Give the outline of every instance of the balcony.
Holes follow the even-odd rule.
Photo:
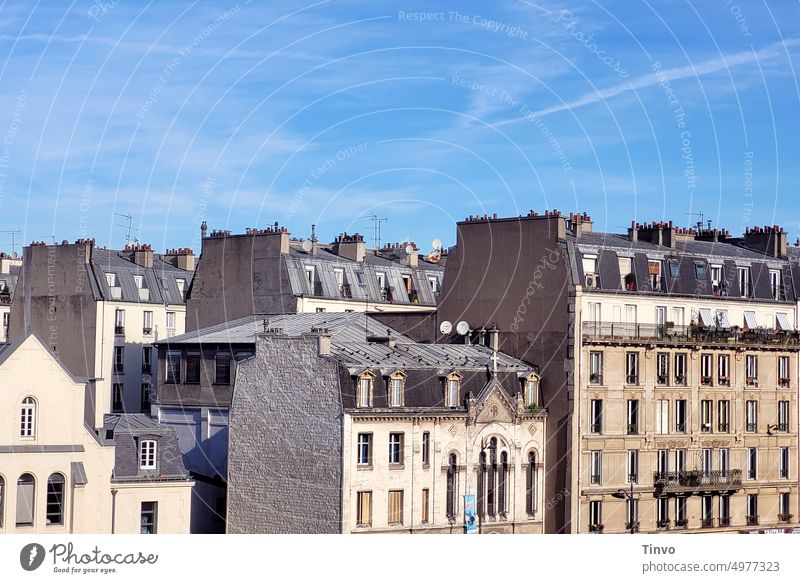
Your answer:
[[[592,533],[601,534],[603,531],[604,525],[600,524],[590,524],[589,527],[589,532]]]
[[[125,329],[124,325],[115,325],[115,334],[118,335],[124,335],[125,331]]]
[[[781,522],[790,522],[794,515],[790,514],[778,514],[778,520]]]
[[[683,518],[681,519],[676,519],[675,522],[675,528],[678,529],[687,529],[688,527],[688,520],[687,518]]]
[[[746,522],[748,526],[758,525],[759,523],[759,519],[758,515],[750,515],[746,516]]]
[[[742,486],[742,470],[735,470],[717,470],[708,472],[694,471],[654,472],[654,486],[659,495],[669,493],[685,493],[719,491],[732,491],[739,490]]]
[[[701,528],[711,528],[715,525],[714,524],[713,518],[703,518],[701,521]]]
[[[152,335],[152,327],[143,327],[143,335],[146,336]]]
[[[658,529],[666,530],[669,529],[670,525],[670,520],[668,519],[663,519],[657,521],[656,525]]]
[[[745,332],[737,327],[726,329],[718,329],[699,326],[687,326],[648,324],[637,324],[614,322],[583,322],[582,333],[585,341],[630,343],[689,344],[698,344],[729,347],[758,345],[774,347],[800,346],[800,335],[796,332],[766,330],[750,331]]]
[[[719,517],[718,522],[720,527],[729,527],[731,523],[731,519],[729,515],[725,517]]]
[[[638,521],[634,521],[636,522],[626,522],[625,527],[626,531],[629,532],[635,532],[633,533],[639,532],[640,526],[640,522]]]

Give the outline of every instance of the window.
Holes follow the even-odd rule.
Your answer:
[[[774,300],[779,300],[783,298],[781,293],[782,289],[781,284],[781,272],[778,270],[769,270],[769,277],[770,281],[771,295]]]
[[[590,402],[590,421],[591,423],[590,432],[596,434],[601,434],[603,430],[603,401],[600,399],[592,399]]]
[[[144,346],[142,354],[142,373],[150,374],[152,370],[152,346]]]
[[[585,279],[585,287],[590,288],[599,288],[600,286],[599,277],[597,273],[597,255],[592,255],[584,254],[582,258],[582,263]]]
[[[626,530],[637,532],[639,526],[638,499],[627,499],[626,508]]]
[[[185,299],[185,292],[186,280],[181,278],[176,278],[175,280],[178,291],[181,298],[181,299]]]
[[[141,528],[139,533],[143,534],[157,534],[157,506],[158,502],[141,502],[140,519]]]
[[[590,352],[589,365],[589,383],[594,384],[601,385],[603,381],[603,356],[602,352]]]
[[[758,402],[755,400],[747,400],[745,404],[745,416],[746,426],[745,428],[747,432],[757,432],[757,424]]]
[[[356,407],[372,407],[372,388],[373,378],[367,374],[357,379],[357,392]]]
[[[380,272],[376,272],[376,276],[380,292],[384,301],[387,299],[386,278],[385,273]]]
[[[589,502],[589,532],[601,532],[603,527],[602,520],[602,502],[600,501],[594,500]]]
[[[124,408],[123,391],[124,383],[112,383],[112,411],[116,413],[122,412]]]
[[[712,496],[708,495],[703,495],[701,498],[701,526],[704,528],[709,528],[713,526],[713,500]]]
[[[748,525],[753,525],[758,524],[758,499],[757,494],[748,494],[747,497],[747,517],[746,517]]]
[[[758,355],[746,355],[746,384],[749,386],[758,386]]]
[[[403,378],[400,376],[396,376],[389,379],[389,396],[388,403],[390,407],[399,407],[403,406]]]
[[[428,279],[432,293],[436,296],[439,292],[439,286],[438,279],[435,277],[428,277]]]
[[[36,400],[32,397],[26,397],[22,402],[20,418],[20,437],[25,438],[35,438],[36,432]]]
[[[731,327],[729,319],[727,310],[716,310],[716,324],[719,329],[724,330],[729,330]]]
[[[460,378],[453,376],[447,378],[446,383],[446,400],[445,407],[458,407],[458,399],[460,387]]]
[[[403,433],[389,433],[389,464],[403,464]]]
[[[639,385],[639,353],[635,352],[628,352],[626,355],[626,382],[631,385]]]
[[[65,482],[64,477],[60,474],[56,473],[51,475],[48,480],[47,487],[46,512],[46,523],[49,525],[59,525],[64,523],[64,486]]]
[[[390,525],[395,524],[403,524],[403,490],[390,490],[388,493],[388,522]]]
[[[358,433],[357,456],[357,464],[364,466],[372,466],[372,433]]]
[[[705,432],[707,433],[712,431],[713,415],[712,409],[713,405],[713,400],[701,400],[701,432]]]
[[[457,465],[457,458],[456,454],[450,454],[448,464],[446,487],[446,512],[447,518],[451,521],[455,520],[456,506],[457,482],[457,474],[458,470]]]
[[[779,448],[779,478],[784,479],[789,479],[789,448],[784,446]]]
[[[137,289],[142,289],[144,284],[143,277],[142,275],[133,275],[134,282]]]
[[[141,410],[145,412],[149,412],[150,410],[151,399],[150,398],[151,387],[150,383],[141,383]]]
[[[703,263],[695,263],[694,266],[695,270],[695,274],[696,280],[705,281],[706,277],[706,265]]]
[[[153,326],[153,311],[144,311],[143,314],[143,332],[142,330],[143,335],[151,335]]]
[[[357,493],[357,526],[371,526],[372,510],[372,491],[362,491]]]
[[[700,361],[700,384],[702,385],[709,386],[713,384],[713,354],[701,354]]]
[[[599,302],[589,302],[588,307],[589,312],[587,321],[595,323],[600,323],[602,320],[601,316],[602,312],[602,304]]]
[[[671,320],[675,326],[681,327],[684,326],[685,320],[685,311],[683,307],[672,307],[671,310]]]
[[[744,328],[748,330],[756,330],[758,326],[757,327],[756,313],[753,311],[743,311],[744,321]]]
[[[232,354],[225,352],[215,354],[215,384],[221,384],[225,385],[230,384],[231,378],[230,379],[231,367],[231,355]]]
[[[669,527],[670,520],[669,515],[669,498],[665,497],[659,497],[657,500],[657,527],[663,529]]]
[[[602,452],[598,450],[590,451],[590,484],[595,485],[602,485]]]
[[[201,369],[201,354],[198,352],[187,352],[186,354],[185,383],[190,384],[196,384],[200,383]]]
[[[713,450],[709,448],[704,448],[701,450],[702,462],[702,472],[704,477],[708,478],[711,476],[713,469]]]
[[[686,471],[686,461],[687,449],[677,449],[675,452],[675,472],[682,473]]]
[[[669,400],[665,399],[660,399],[656,401],[655,422],[655,430],[657,434],[664,434],[668,433],[669,419]]]
[[[125,311],[121,309],[115,309],[115,334],[124,334],[125,329],[124,325],[125,317]]]
[[[426,431],[422,434],[421,457],[423,466],[429,465],[430,461],[430,433]]]
[[[632,260],[628,257],[619,257],[618,259],[621,282],[620,282],[622,290],[632,291],[636,291],[635,278],[632,272]]]
[[[721,448],[719,451],[719,462],[720,464],[719,469],[723,474],[723,479],[727,479],[727,474],[730,469],[730,450],[727,448]]]
[[[730,526],[730,495],[726,494],[720,495],[719,504],[719,526]]]
[[[528,516],[534,516],[537,508],[536,489],[536,482],[537,478],[535,452],[529,452],[528,457],[528,462],[526,470],[526,512]]]
[[[792,516],[790,512],[790,496],[789,492],[779,493],[779,520],[787,522],[791,520]]]
[[[306,278],[308,282],[311,289],[313,290],[314,286],[315,278],[315,271],[314,266],[309,265],[305,265],[304,268],[306,274]]]
[[[1,475],[0,478],[0,528],[3,527],[4,507],[5,492],[4,487],[5,489],[5,482]]]
[[[686,505],[686,496],[678,496],[675,500],[675,523],[676,527],[685,527],[688,522],[687,518]]]
[[[175,331],[174,330],[176,327],[176,312],[166,312],[166,329]]]
[[[116,287],[116,274],[112,273],[105,273],[105,277],[107,282],[108,287]]]
[[[430,492],[428,488],[422,489],[421,506],[421,521],[424,525],[429,523],[430,509]]]
[[[33,526],[34,520],[35,492],[35,479],[30,473],[24,473],[19,478],[17,484],[16,519],[16,526]]]
[[[757,477],[757,449],[753,447],[749,447],[747,455],[747,479],[751,480],[755,480]]]
[[[684,399],[675,400],[675,429],[677,433],[687,433],[687,401]]]
[[[533,407],[538,406],[539,379],[535,376],[529,376],[524,383],[525,405],[528,407]]]
[[[738,274],[739,288],[741,297],[750,297],[750,272],[749,268],[745,267],[739,267],[737,270]]]
[[[113,374],[124,374],[124,346],[114,346]]]
[[[668,466],[668,455],[669,451],[666,449],[659,449],[657,453],[657,472],[663,475],[669,471]]]
[[[662,262],[659,260],[648,260],[649,273],[652,287],[653,291],[663,291],[662,278],[661,274],[662,268]]]
[[[718,382],[719,384],[725,386],[730,386],[730,356],[726,354],[722,354],[718,356],[718,370],[717,368]]]
[[[722,433],[727,433],[730,429],[730,407],[731,403],[730,400],[720,400],[718,403],[718,431]]]
[[[660,385],[667,385],[669,382],[669,353],[658,353],[656,361],[656,382]]]
[[[181,383],[181,365],[182,353],[179,351],[170,351],[172,350],[166,352],[166,370],[165,383]]]
[[[777,431],[782,432],[789,432],[789,400],[782,400],[778,401],[777,416]]]
[[[790,384],[790,377],[789,356],[778,356],[778,382],[779,386],[788,387]]]
[[[638,483],[639,467],[639,450],[629,450],[627,453],[627,483],[631,483],[635,484]]]
[[[639,400],[633,399],[629,399],[627,402],[627,434],[631,435],[635,435],[639,433]]]
[[[712,294],[716,296],[721,295],[723,282],[722,279],[722,269],[723,269],[721,265],[715,265],[711,264],[711,274]]]
[[[675,384],[681,386],[686,385],[687,379],[686,372],[687,374],[687,353],[676,353],[674,357],[674,364]]]
[[[679,274],[679,265],[678,261],[674,260],[669,260],[668,265],[671,279],[678,278]]]
[[[140,469],[156,469],[156,459],[157,443],[155,440],[147,439],[141,439],[139,446],[139,459],[140,463],[139,465]]]

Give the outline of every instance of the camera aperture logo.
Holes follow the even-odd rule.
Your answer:
[[[30,543],[23,547],[20,553],[20,563],[22,568],[27,571],[33,571],[41,566],[46,556],[46,552],[43,546],[37,543]]]

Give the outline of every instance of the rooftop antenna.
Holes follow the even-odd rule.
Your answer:
[[[371,220],[373,224],[373,243],[376,249],[381,249],[381,223],[389,222],[387,217],[379,217],[374,212],[369,215],[365,215],[358,218]]]
[[[132,220],[133,218],[130,214],[118,213],[115,212],[114,215],[122,217],[127,219],[127,225],[116,225],[126,228],[127,231],[126,236],[126,245],[129,245],[131,240],[131,231],[139,231],[140,229],[132,227]],[[134,236],[133,240],[137,242],[139,241]]]
[[[701,231],[703,228],[703,223],[705,222],[704,217],[704,213],[700,212],[695,213],[689,212],[685,212],[687,213],[683,213],[683,214],[691,216],[696,216],[700,218],[700,219],[696,224],[698,231]],[[710,226],[710,220],[709,222],[709,228]]]
[[[16,237],[17,235],[21,235],[21,228],[17,228],[16,230],[6,230],[0,231],[0,233],[11,234],[12,240],[12,252],[16,252],[15,248],[16,246]]]

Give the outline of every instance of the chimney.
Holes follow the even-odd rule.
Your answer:
[[[412,268],[417,268],[419,264],[418,259],[419,255],[419,251],[414,241],[409,243],[402,243],[401,255],[403,258],[403,263],[408,266]],[[411,253],[406,252],[407,247],[412,247]]]
[[[730,233],[727,229],[700,229],[695,231],[695,240],[710,242],[725,242],[730,237]]]
[[[95,244],[95,239],[78,239],[74,242],[77,246],[82,247],[82,249],[79,254],[81,259],[85,265],[91,263],[92,257],[92,251]]]
[[[207,234],[207,223],[206,221],[202,221],[200,229],[201,231],[201,239],[206,238]]]
[[[188,248],[178,248],[176,249],[168,249],[163,257],[164,261],[180,269],[190,271],[194,271],[196,264],[195,257],[192,249]]]
[[[787,255],[788,236],[785,230],[781,227],[774,225],[773,226],[755,227],[746,229],[742,242],[742,246],[757,252],[776,258]]]
[[[638,242],[638,224],[636,221],[632,221],[631,226],[628,230],[628,237],[631,242],[636,243]]]
[[[153,268],[153,252],[151,246],[148,244],[140,244],[129,244],[125,246],[125,251],[131,261],[142,267],[149,268]]]
[[[628,233],[629,238],[632,242],[643,241],[649,242],[659,246],[675,248],[679,238],[685,238],[687,235],[679,233],[680,230],[674,226],[672,222],[656,221],[649,223],[640,224],[633,221]]]
[[[363,236],[357,233],[350,235],[344,233],[335,239],[333,246],[333,251],[336,255],[353,261],[362,262],[366,253],[366,249]]]
[[[263,229],[247,228],[245,232],[245,236],[264,236],[279,237],[279,246],[281,254],[289,254],[290,233],[285,227],[280,227],[276,221],[273,226]],[[227,237],[231,235],[226,232]]]
[[[312,223],[311,228],[311,237],[310,239],[312,247],[311,248],[310,255],[315,256],[318,254],[319,247],[318,242],[316,235],[316,225]]]
[[[580,238],[581,234],[588,233],[593,231],[593,223],[591,217],[585,212],[583,213],[570,213],[569,218],[569,227],[577,239]]]
[[[318,337],[318,356],[331,356],[331,347],[332,343],[331,336],[327,331],[322,331]]]

